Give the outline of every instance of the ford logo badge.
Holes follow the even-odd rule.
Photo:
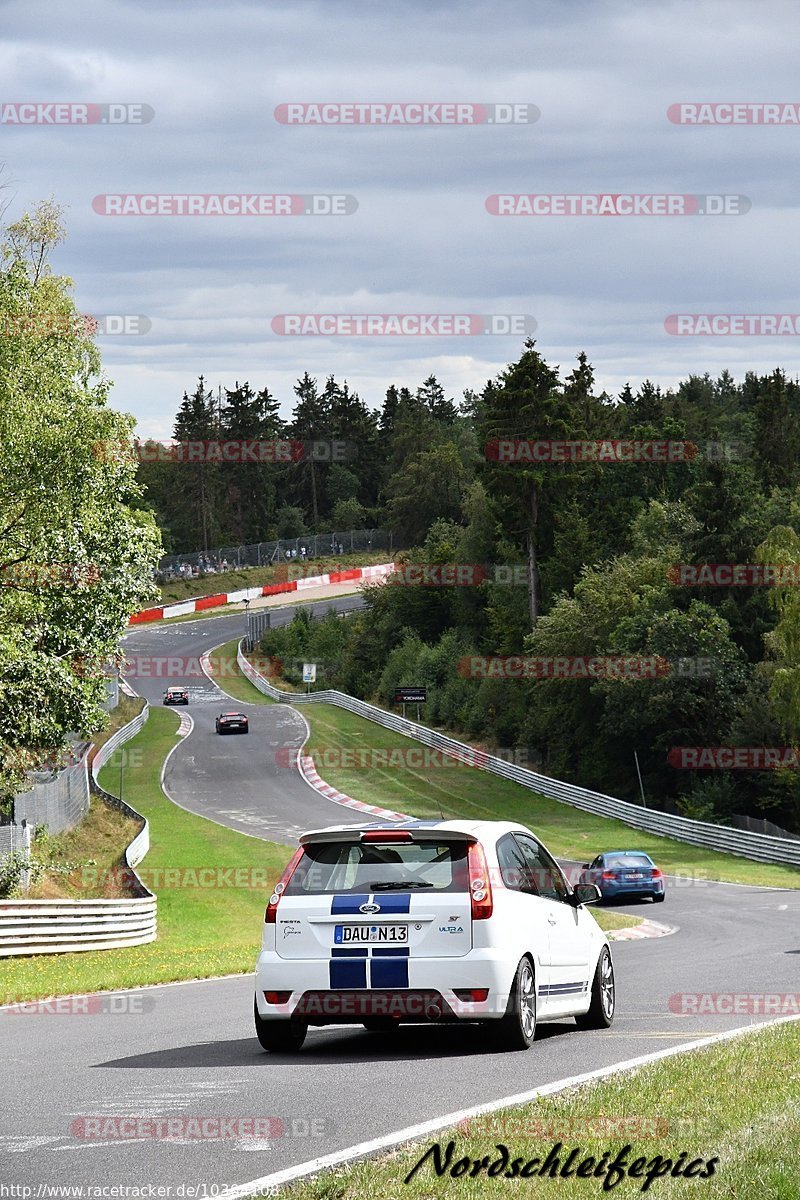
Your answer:
[[[359,908],[360,912],[366,915],[377,913],[381,911],[380,904],[364,903]]]

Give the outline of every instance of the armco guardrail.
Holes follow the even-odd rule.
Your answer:
[[[142,945],[154,941],[157,933],[156,898],[133,873],[137,895],[132,898],[79,900],[0,900],[0,958],[5,957],[121,948]],[[94,757],[91,774],[92,789],[109,803],[142,822],[142,828],[125,852],[125,864],[132,869],[149,850],[149,828],[147,820],[120,799],[105,792],[97,785],[96,774],[115,749],[138,733],[150,714],[146,704],[142,712],[110,738]]]
[[[800,867],[800,842],[659,812],[551,778],[507,762],[366,702],[332,689],[308,693],[295,693],[275,688],[245,657],[240,642],[237,655],[240,669],[259,691],[275,700],[289,704],[331,703],[448,755],[465,759],[470,764],[517,783],[531,790],[588,812],[618,820],[636,829],[758,861]]]
[[[142,829],[126,849],[125,856],[126,865],[132,869],[144,858],[150,848],[148,820],[120,799],[100,788],[97,779],[99,771],[111,757],[116,749],[140,732],[149,717],[149,705],[146,701],[142,712],[130,722],[119,730],[97,751],[92,762],[91,777],[92,790],[103,796],[105,801],[127,815],[142,822]]]

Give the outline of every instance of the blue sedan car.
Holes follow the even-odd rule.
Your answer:
[[[665,888],[663,874],[650,857],[643,851],[608,851],[597,856],[591,863],[583,864],[579,882],[597,884],[603,900],[639,896],[652,898],[654,902],[663,902],[665,898]]]

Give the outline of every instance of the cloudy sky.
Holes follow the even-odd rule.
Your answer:
[[[796,51],[800,12],[789,0],[703,2],[473,0],[280,0],[223,4],[198,0],[74,0],[58,7],[44,0],[3,0],[1,160],[5,163],[7,221],[51,194],[66,208],[69,237],[53,265],[74,279],[77,303],[84,313],[147,316],[148,334],[100,338],[115,405],[135,414],[141,435],[169,438],[176,406],[201,372],[213,387],[244,380],[270,388],[290,412],[293,381],[302,371],[345,378],[374,407],[390,382],[415,386],[433,371],[454,398],[497,373],[520,353],[521,336],[279,336],[271,325],[279,314],[466,314],[534,317],[538,349],[566,371],[583,348],[609,392],[648,377],[665,385],[696,371],[796,369],[797,336],[670,337],[663,322],[672,313],[800,313],[796,183],[800,124],[680,125],[667,119],[669,105],[684,102],[800,102]],[[486,196],[497,194],[744,194],[753,206],[736,216],[495,216],[486,211]],[[353,102],[532,104],[542,113],[534,123],[453,125],[290,125],[275,119],[278,105]],[[355,196],[357,211],[341,216],[106,216],[92,208],[95,196],[190,194]],[[145,124],[15,124],[18,106],[34,102],[147,105],[155,115]]]

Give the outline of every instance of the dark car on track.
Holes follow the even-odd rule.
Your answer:
[[[248,734],[249,730],[249,724],[248,717],[244,714],[237,712],[225,712],[216,717],[216,732],[219,734],[235,732]]]
[[[184,704],[189,705],[189,694],[187,688],[180,686],[169,686],[164,693],[163,702],[164,705]]]
[[[583,864],[580,883],[594,883],[599,889],[603,900],[613,899],[618,897],[651,896],[654,902],[663,902],[665,897],[663,874],[647,853],[636,851],[611,851],[599,855],[589,864]]]

